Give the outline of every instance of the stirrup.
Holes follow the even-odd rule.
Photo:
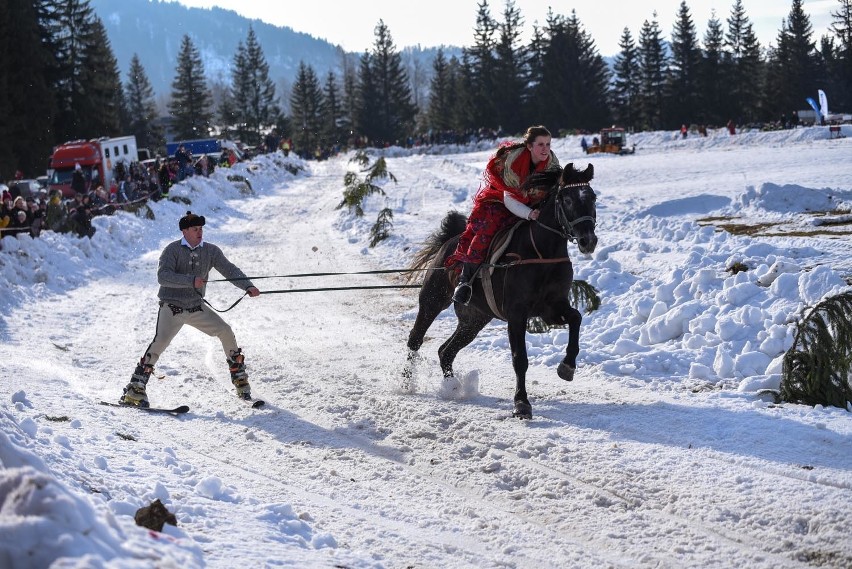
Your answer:
[[[467,282],[463,282],[458,285],[455,290],[453,295],[452,300],[463,305],[467,305],[470,301],[472,296],[472,288],[471,284]]]

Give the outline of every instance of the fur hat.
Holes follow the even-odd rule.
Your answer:
[[[179,227],[181,231],[182,231],[191,227],[200,226],[204,226],[206,221],[204,216],[199,216],[195,214],[194,215],[191,211],[187,211],[186,215],[179,220]]]

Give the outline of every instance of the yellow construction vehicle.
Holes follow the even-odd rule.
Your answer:
[[[600,153],[609,153],[622,155],[635,153],[635,145],[631,147],[627,148],[627,139],[625,129],[617,127],[601,129],[600,138],[596,137],[593,140],[591,145],[586,150],[587,154]]]

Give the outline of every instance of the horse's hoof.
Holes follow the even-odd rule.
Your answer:
[[[512,416],[516,418],[525,419],[532,419],[532,409],[530,404],[525,402],[515,402],[513,411]]]
[[[557,372],[559,377],[566,381],[573,381],[576,369],[576,368],[562,362],[558,367]]]

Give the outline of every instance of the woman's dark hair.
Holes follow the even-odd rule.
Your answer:
[[[530,126],[525,133],[524,136],[523,142],[506,143],[497,150],[496,157],[502,157],[507,153],[518,148],[530,145],[532,145],[537,137],[542,136],[552,137],[551,133],[546,127],[539,125],[535,126]]]
[[[543,136],[552,137],[551,133],[545,126],[541,125],[535,126],[530,126],[527,130],[524,136],[524,144],[532,144],[538,136]]]

